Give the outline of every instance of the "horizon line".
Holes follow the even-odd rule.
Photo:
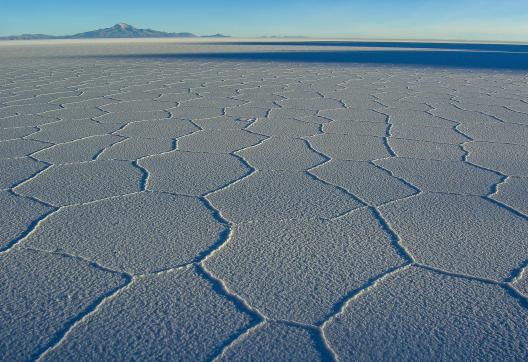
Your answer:
[[[119,22],[107,27],[99,27],[95,29],[67,34],[53,34],[37,32],[26,32],[15,34],[0,34],[0,38],[5,38],[23,36],[43,36],[56,37],[58,41],[62,37],[68,37],[90,32],[112,28],[122,24],[126,25],[138,30],[149,30],[173,34],[182,34],[186,33],[194,35],[197,37],[205,37],[217,35],[223,35],[232,39],[284,39],[290,39],[301,38],[305,39],[336,40],[380,41],[394,41],[409,42],[413,41],[420,42],[464,42],[473,43],[477,42],[490,43],[504,43],[523,44],[528,43],[528,38],[524,39],[490,38],[485,36],[457,37],[452,37],[432,36],[426,37],[404,36],[363,35],[361,34],[309,34],[305,35],[301,34],[276,34],[232,35],[219,31],[199,35],[190,31],[158,30],[149,27],[139,28],[124,22]],[[92,38],[95,39],[156,39],[159,37],[138,37],[106,38]],[[0,39],[4,41],[31,40],[56,40],[54,39]]]
[[[498,44],[511,44],[528,45],[528,40],[484,39],[444,38],[416,38],[410,37],[396,38],[391,38],[360,36],[317,36],[295,35],[267,35],[245,36],[234,36],[221,33],[216,33],[226,35],[226,38],[208,38],[209,35],[196,35],[196,37],[128,37],[75,38],[59,38],[66,35],[53,35],[37,33],[24,33],[13,35],[0,35],[0,41],[3,43],[39,41],[37,42],[54,41],[94,41],[98,40],[115,41],[123,40],[130,41],[152,40],[165,41],[177,41],[188,42],[197,41],[220,42],[245,39],[278,41],[291,39],[304,40],[336,41],[381,42],[405,42],[428,43],[475,43]],[[57,37],[56,39],[51,38],[47,39],[1,39],[13,36],[22,36],[25,35],[41,35]],[[187,33],[185,32],[176,32],[179,33]]]

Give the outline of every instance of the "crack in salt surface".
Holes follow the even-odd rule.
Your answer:
[[[220,251],[230,240],[233,234],[233,226],[222,214],[220,210],[214,208],[205,195],[202,199],[209,209],[214,211],[213,215],[215,219],[226,227],[225,232],[221,234],[219,239],[215,245],[208,251],[196,265],[196,270],[201,277],[210,283],[218,294],[233,302],[238,309],[251,317],[254,321],[244,330],[240,331],[238,335],[233,336],[227,340],[213,352],[213,360],[221,356],[230,345],[234,343],[242,336],[250,330],[266,320],[265,316],[258,310],[250,305],[247,301],[237,294],[230,290],[226,283],[222,279],[215,276],[212,272],[208,270],[205,264],[208,259]]]
[[[338,307],[335,313],[327,318],[327,319],[320,323],[320,327],[324,340],[326,340],[329,347],[335,356],[337,361],[339,361],[339,357],[332,348],[327,336],[326,335],[326,330],[328,326],[335,322],[335,320],[345,313],[351,303],[358,298],[372,290],[378,286],[384,280],[393,275],[409,268],[411,264],[400,266],[389,270],[379,275],[374,277],[369,280],[361,287],[357,289],[350,292],[347,299],[342,302]]]
[[[126,276],[123,284],[104,293],[97,297],[91,304],[75,317],[67,322],[60,330],[56,332],[49,342],[42,348],[36,350],[33,354],[30,359],[36,361],[42,361],[50,353],[57,349],[66,341],[68,337],[75,328],[88,320],[93,315],[97,314],[99,310],[122,293],[130,288],[138,278]]]
[[[305,173],[312,177],[312,178],[325,184],[331,186],[344,193],[362,205],[360,206],[366,207],[370,210],[373,216],[379,224],[381,229],[390,237],[393,248],[404,261],[408,263],[414,263],[414,258],[408,249],[403,245],[400,237],[397,233],[391,226],[389,222],[385,219],[376,206],[370,204],[361,198],[352,193],[346,189],[323,180],[311,173],[309,171],[319,167],[330,161],[329,160],[319,165],[307,170]],[[353,209],[345,212],[337,217],[332,218],[332,220],[343,217],[357,209]]]
[[[390,121],[390,115],[382,112],[380,111],[372,110],[375,112],[381,114],[385,116],[385,122],[384,122],[387,128],[386,129],[386,135],[383,139],[383,143],[389,155],[389,156],[393,157],[397,156],[396,152],[394,150],[390,145],[389,140],[392,135],[391,130],[393,126],[393,125]]]
[[[15,238],[13,239],[0,249],[0,257],[9,252],[29,238],[32,234],[33,235],[41,224],[52,215],[57,212],[61,208],[54,208],[38,217],[29,224],[26,230],[21,233]]]

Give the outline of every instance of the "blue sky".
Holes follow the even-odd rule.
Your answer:
[[[56,35],[70,34],[107,27],[119,22],[125,22],[137,27],[176,32],[187,31],[203,35],[218,32],[235,36],[298,35],[328,37],[485,40],[501,40],[528,41],[528,0],[334,0],[270,0],[266,1],[238,0],[219,0],[215,1],[195,0],[178,1],[142,0],[104,0],[81,1],[67,0],[0,0],[0,35],[27,33],[40,33]]]

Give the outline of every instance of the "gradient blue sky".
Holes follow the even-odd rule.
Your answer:
[[[0,0],[0,35],[28,33],[41,33],[55,35],[70,34],[108,27],[121,21],[139,27],[174,32],[187,31],[202,35],[218,32],[235,36],[294,35],[329,37],[486,40],[528,41],[528,0],[325,0],[270,0],[266,1],[234,0],[207,1],[203,0],[170,1],[150,0],[94,0],[90,1],[60,0]]]

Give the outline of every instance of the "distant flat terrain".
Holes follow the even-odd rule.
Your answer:
[[[301,40],[75,40],[13,41],[0,44],[0,309],[0,361],[126,360],[300,360],[493,360],[526,361],[528,354],[528,45],[516,44],[415,43]]]

